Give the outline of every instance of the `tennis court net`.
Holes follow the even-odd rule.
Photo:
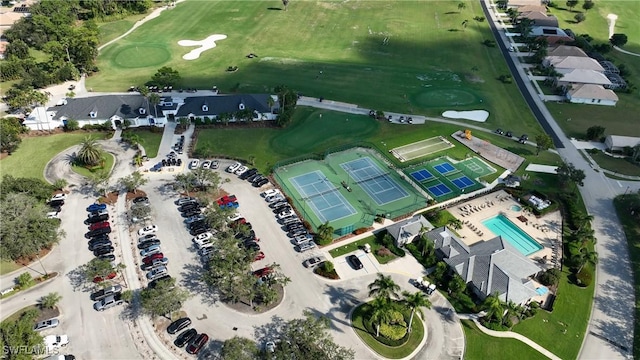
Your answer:
[[[386,173],[381,173],[383,174],[380,174],[363,179],[357,181],[356,184],[360,184],[361,183],[366,182],[380,178],[385,177],[386,177],[390,174]]]
[[[338,192],[338,189],[334,187],[324,191],[307,196],[304,197],[303,200],[308,200],[316,198],[330,193]]]

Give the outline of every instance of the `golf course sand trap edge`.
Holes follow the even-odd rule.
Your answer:
[[[464,119],[479,122],[485,122],[489,116],[489,112],[482,110],[473,110],[471,111],[446,111],[442,113],[443,117],[455,119]]]
[[[205,51],[216,47],[216,41],[226,39],[228,36],[221,34],[215,34],[210,36],[203,40],[198,41],[192,40],[182,40],[178,41],[178,45],[186,47],[200,46],[181,57],[185,60],[194,60],[200,57],[200,54]]]

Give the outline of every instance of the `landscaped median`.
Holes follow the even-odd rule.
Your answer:
[[[382,231],[370,236],[338,247],[329,251],[329,254],[334,258],[353,252],[359,249],[364,249],[366,243],[369,245],[373,254],[378,262],[381,264],[385,264],[399,257],[405,255],[404,251],[394,245],[394,241],[390,234],[386,231]]]

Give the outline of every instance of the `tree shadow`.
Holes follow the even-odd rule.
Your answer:
[[[195,263],[197,264],[188,264],[184,265],[181,274],[183,278],[181,285],[183,285],[186,289],[195,294],[201,295],[202,301],[206,305],[212,306],[217,304],[219,300],[219,296],[215,290],[210,288],[204,281],[202,277],[205,270],[201,264]]]
[[[456,317],[456,313],[451,308],[442,306],[432,306],[432,309],[442,316],[440,317],[449,323],[455,323],[458,321]]]
[[[279,338],[285,324],[284,319],[276,315],[271,317],[271,322],[261,325],[254,325],[254,337],[258,343],[266,341],[270,339],[275,339]]]
[[[66,275],[69,280],[74,292],[77,291],[87,292],[91,291],[93,284],[87,282],[86,275],[79,266],[77,268],[70,270]]]
[[[214,339],[210,337],[210,340],[205,347],[202,348],[197,357],[197,359],[204,360],[215,360],[222,359],[221,352],[224,342],[218,339]]]
[[[447,15],[460,14],[460,12],[458,11],[448,11],[450,12],[446,12],[443,14]]]
[[[133,303],[124,306],[122,310],[119,315],[119,318],[123,320],[135,321],[145,314],[139,301],[133,301]],[[133,289],[133,299],[139,299],[139,295],[142,289]]]
[[[459,29],[451,28],[446,31],[453,32],[458,32],[462,30]]]
[[[277,7],[268,7],[267,10],[276,11],[281,11],[284,9]]]

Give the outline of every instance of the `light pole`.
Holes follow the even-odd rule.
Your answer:
[[[624,198],[625,198],[627,194],[630,189],[630,185],[629,187],[628,185],[623,195],[622,196],[622,200],[624,200]]]

